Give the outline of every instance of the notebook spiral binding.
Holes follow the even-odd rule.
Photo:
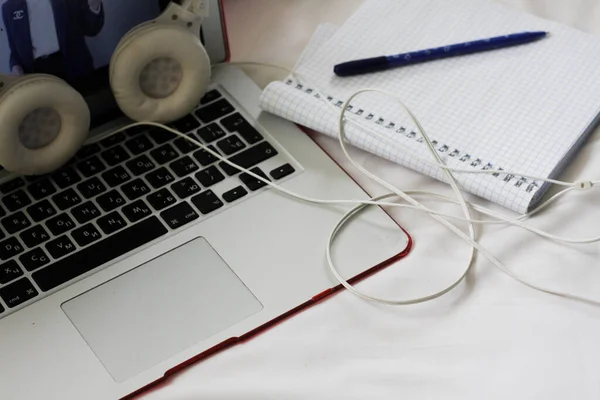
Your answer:
[[[395,122],[383,118],[359,108],[357,110],[352,104],[348,106],[347,111],[357,116],[364,116],[364,120],[382,126],[417,142],[421,143],[425,140],[415,132],[402,126],[397,127]],[[479,167],[483,170],[493,169],[503,171],[503,167],[496,167],[490,162],[486,163],[481,159],[455,148],[450,151],[451,147],[435,140],[431,141],[438,152],[459,160],[467,166],[475,168]],[[540,183],[525,177],[508,174],[494,173],[489,175],[501,180],[507,184],[512,184],[517,188],[524,189],[528,193],[535,193],[540,187]],[[316,98],[320,99],[322,96],[313,89],[288,77],[284,83]],[[345,101],[327,95],[326,100],[335,106],[341,109]]]

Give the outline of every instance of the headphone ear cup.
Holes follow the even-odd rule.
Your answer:
[[[11,82],[0,95],[0,119],[2,126],[0,133],[0,163],[6,170],[26,175],[35,175],[49,173],[59,168],[72,158],[87,138],[90,124],[90,113],[84,97],[64,81],[56,77],[48,75],[29,75]]]
[[[190,113],[197,106],[209,83],[211,70],[209,57],[198,36],[178,25],[161,23],[155,23],[136,30],[125,36],[112,56],[110,67],[110,83],[115,98],[122,111],[130,118],[137,121],[151,121],[165,123],[178,119]]]

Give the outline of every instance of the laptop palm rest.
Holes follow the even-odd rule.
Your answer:
[[[204,238],[197,238],[79,296],[64,303],[62,309],[116,382],[122,382],[259,311],[263,306]]]

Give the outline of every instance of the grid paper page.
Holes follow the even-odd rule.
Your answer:
[[[358,89],[379,88],[395,94],[416,114],[447,165],[459,168],[511,170],[530,175],[548,177],[559,172],[566,155],[580,147],[582,137],[600,112],[600,39],[565,26],[526,14],[489,0],[369,0],[316,51],[302,61],[297,68],[301,82],[291,79],[270,84],[265,90],[261,99],[263,109],[329,135],[337,136],[339,113],[325,106],[323,100],[339,105]],[[351,119],[360,121],[362,127],[346,123],[347,139],[354,145],[407,167],[445,181],[445,176],[440,169],[418,160],[418,156],[433,161],[416,128],[394,102],[380,95],[366,94],[353,101]],[[546,29],[551,36],[530,44],[453,58],[354,77],[340,78],[333,74],[333,66],[340,62],[361,58],[399,53],[506,34]],[[503,174],[492,175],[455,173],[456,178],[465,190],[519,212],[525,212],[548,186],[519,176]],[[371,135],[369,131],[376,131],[390,140],[383,141]]]

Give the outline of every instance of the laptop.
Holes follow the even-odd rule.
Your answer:
[[[316,205],[293,199],[230,167],[181,138],[156,127],[137,127],[115,135],[111,131],[130,122],[120,113],[109,91],[107,63],[120,37],[133,26],[157,16],[166,2],[142,0],[102,0],[104,23],[100,32],[85,39],[94,63],[88,74],[71,80],[91,107],[93,124],[88,142],[66,166],[46,176],[19,176],[3,171],[0,180],[0,399],[119,399],[134,395],[196,361],[246,340],[259,332],[325,298],[342,288],[327,270],[325,253],[327,237],[348,208]],[[290,190],[308,196],[333,199],[365,199],[369,197],[314,141],[294,124],[259,110],[260,88],[236,66],[214,69],[211,85],[194,112],[169,125],[196,138],[239,165],[249,168]],[[340,232],[332,254],[344,277],[359,280],[409,252],[411,237],[381,209],[373,206]],[[202,38],[213,63],[227,61],[228,51],[224,20],[219,0],[210,1],[211,14],[202,27]],[[3,73],[10,73],[10,47],[0,42],[0,62]],[[47,24],[55,24],[49,13]]]

